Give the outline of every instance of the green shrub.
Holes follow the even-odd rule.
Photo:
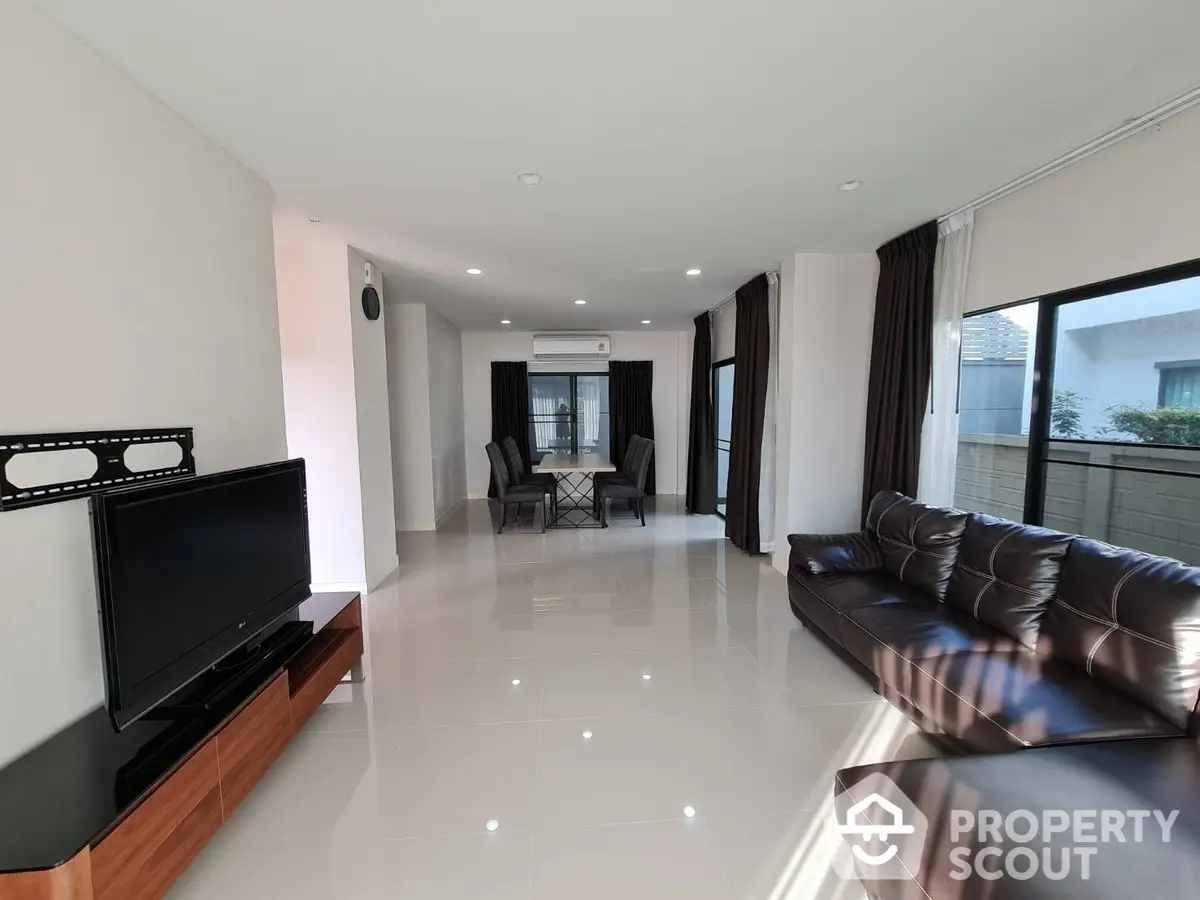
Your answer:
[[[1107,411],[1114,436],[1129,435],[1138,441],[1146,443],[1200,446],[1200,409],[1173,407],[1150,409],[1127,406],[1112,406]]]
[[[1082,404],[1086,398],[1071,390],[1059,390],[1054,392],[1051,408],[1051,417],[1052,437],[1075,439],[1084,438],[1084,433],[1081,425],[1082,413]]]

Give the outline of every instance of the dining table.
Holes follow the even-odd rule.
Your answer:
[[[601,523],[596,514],[594,477],[597,473],[616,473],[617,468],[607,456],[595,453],[548,453],[531,470],[536,473],[550,473],[556,476],[558,488],[556,509],[558,513],[548,527],[565,528],[582,528],[601,527]]]

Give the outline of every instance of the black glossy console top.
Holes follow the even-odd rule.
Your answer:
[[[147,792],[182,764],[250,698],[282,670],[277,665],[258,676],[241,693],[211,711],[182,721],[140,721],[117,733],[104,707],[93,711],[0,770],[0,874],[49,869],[65,863],[89,845],[94,845],[130,812]],[[352,592],[317,594],[299,607],[297,620],[311,623],[317,632],[359,595]]]

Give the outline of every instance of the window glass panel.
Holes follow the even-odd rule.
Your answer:
[[[1038,300],[1000,310],[964,317],[959,397],[959,441],[954,504],[963,509],[982,512],[1019,521],[1023,520],[1026,476],[1029,452],[1028,428],[1033,381],[1033,353],[1036,342]]]
[[[1058,308],[1052,366],[1051,440],[1047,446],[1043,522],[1050,527],[1079,533],[1111,543],[1200,564],[1200,397],[1196,396],[1200,343],[1200,278],[1191,278],[1064,304]]]
[[[573,427],[571,375],[529,375],[531,432],[530,441],[531,456],[535,464],[547,453],[571,453]]]
[[[732,430],[732,408],[735,367],[731,361],[714,366],[714,405],[715,419],[717,514],[722,517],[726,514],[730,453]]]
[[[1200,343],[1200,277],[1188,279],[1066,304],[1058,308],[1052,380],[1051,436],[1058,438],[1200,446],[1200,397],[1196,393]]]
[[[1162,368],[1160,372],[1160,395],[1159,408],[1171,407],[1191,409],[1200,408],[1200,366],[1181,365]]]
[[[602,453],[607,455],[610,447],[609,434],[609,416],[608,375],[577,375],[576,380],[576,397],[578,452]]]

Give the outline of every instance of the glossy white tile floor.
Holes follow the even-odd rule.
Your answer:
[[[719,519],[686,517],[674,497],[660,499],[646,529],[622,519],[606,530],[494,535],[486,504],[469,503],[442,532],[400,534],[401,571],[367,599],[368,682],[340,688],[172,893],[173,900],[485,898],[535,900],[760,898],[774,900],[860,900],[862,891],[828,874],[828,855],[810,827],[829,798],[835,770],[851,764],[934,754],[912,727],[795,622],[788,608],[784,579],[761,558],[750,559],[727,545]]]

